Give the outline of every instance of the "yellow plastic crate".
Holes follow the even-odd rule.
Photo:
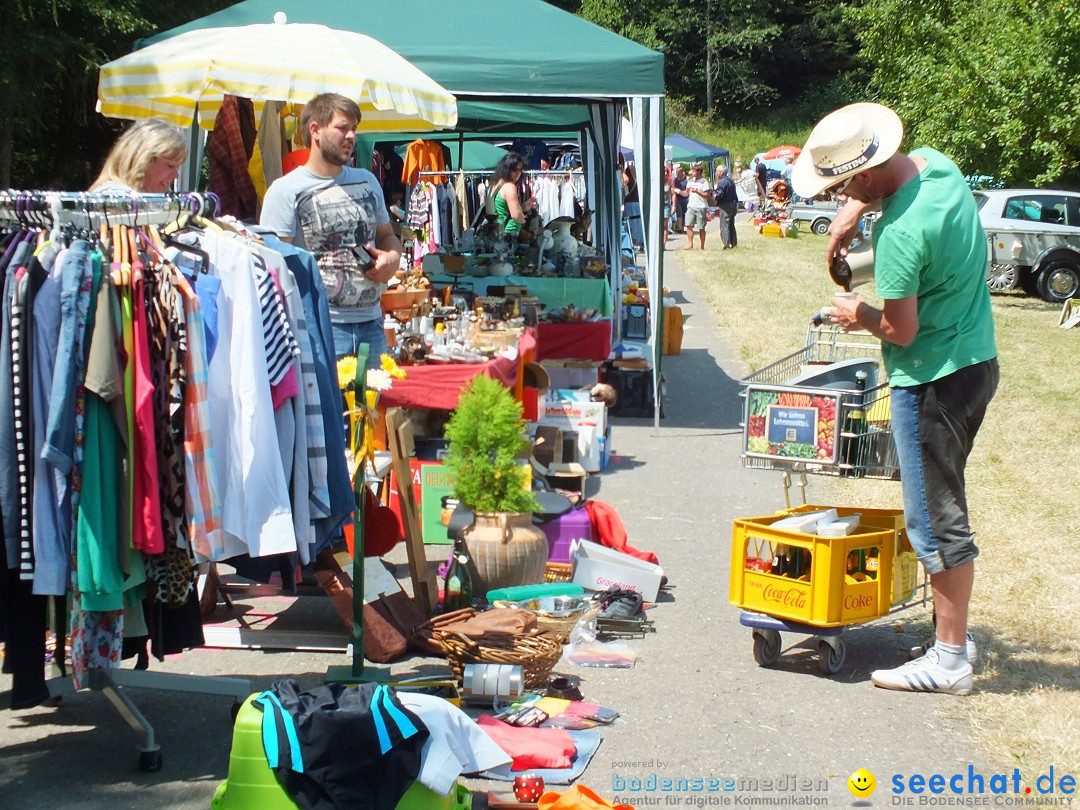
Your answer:
[[[865,521],[860,523],[859,532],[840,538],[829,538],[771,528],[783,515],[735,519],[733,531],[729,601],[742,609],[820,627],[841,626],[872,620],[889,613],[893,587],[893,566],[897,534],[895,525],[879,527]],[[747,566],[747,560],[771,559],[779,547],[791,547],[810,557],[810,576],[800,579],[774,574]],[[877,550],[877,573],[860,582],[847,574],[848,556],[862,553],[869,561],[873,548]],[[834,507],[841,516],[867,511]],[[871,515],[869,521],[885,518]]]

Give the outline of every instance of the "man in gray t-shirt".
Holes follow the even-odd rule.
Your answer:
[[[336,352],[339,357],[355,354],[359,343],[369,343],[369,358],[387,351],[379,296],[400,265],[401,245],[391,227],[381,187],[371,171],[350,167],[360,111],[353,101],[337,94],[322,94],[306,104],[299,124],[312,150],[307,163],[271,184],[264,200],[260,224],[274,231],[282,239],[307,250],[315,256],[329,300]],[[357,257],[357,248],[368,253],[374,263],[366,268]]]

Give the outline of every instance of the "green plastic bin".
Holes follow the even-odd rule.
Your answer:
[[[236,717],[227,779],[219,785],[211,801],[212,810],[297,810],[297,806],[279,783],[274,772],[267,763],[262,743],[262,712],[252,700],[262,693],[256,693],[245,700]],[[471,793],[460,784],[446,797],[440,796],[417,781],[412,784],[396,806],[396,810],[470,810],[472,805]]]

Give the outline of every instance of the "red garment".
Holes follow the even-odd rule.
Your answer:
[[[154,397],[155,391],[150,368],[148,324],[145,297],[140,266],[136,262],[132,276],[132,287],[134,330],[134,457],[133,535],[132,543],[135,548],[149,554],[162,554],[165,549],[164,534],[159,489],[159,476],[155,432]]]
[[[658,557],[652,552],[639,550],[629,545],[626,531],[623,523],[616,509],[609,504],[595,500],[587,500],[584,505],[589,515],[595,540],[600,544],[653,564],[659,565]]]
[[[232,215],[241,220],[252,220],[256,215],[258,200],[254,185],[248,172],[250,153],[246,148],[243,132],[245,125],[240,118],[246,114],[253,116],[249,105],[243,110],[235,96],[225,95],[221,106],[215,118],[214,130],[207,149],[209,160],[209,190],[217,194],[221,202],[221,214]]]
[[[484,732],[508,755],[514,759],[510,770],[520,771],[536,768],[569,768],[576,749],[572,736],[566,730],[551,728],[517,727],[511,726],[489,715],[482,715],[477,722]]]

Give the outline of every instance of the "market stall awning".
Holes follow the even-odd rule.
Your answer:
[[[155,43],[102,66],[99,79],[99,109],[105,116],[121,118],[159,117],[181,126],[190,125],[198,110],[200,126],[210,130],[224,94],[242,96],[260,102],[272,100],[302,104],[321,92],[338,92],[359,102],[363,116],[360,129],[372,131],[408,131],[452,127],[458,122],[455,97],[398,53],[369,36],[315,24],[270,24],[193,30]]]
[[[316,23],[363,32],[408,58],[413,64],[456,95],[540,95],[570,97],[618,97],[664,93],[663,55],[539,0],[475,0],[453,3],[442,0],[413,0],[397,13],[378,0],[246,0],[145,40],[155,43],[190,30],[218,26],[237,26],[271,21],[277,11],[283,11],[293,23]],[[515,32],[527,42],[527,58],[508,59],[502,48],[486,46],[494,32]]]
[[[702,160],[710,160],[721,157],[729,156],[729,151],[720,147],[695,140],[679,133],[667,135],[664,142],[665,148],[670,147],[671,159],[676,162],[682,162]]]

